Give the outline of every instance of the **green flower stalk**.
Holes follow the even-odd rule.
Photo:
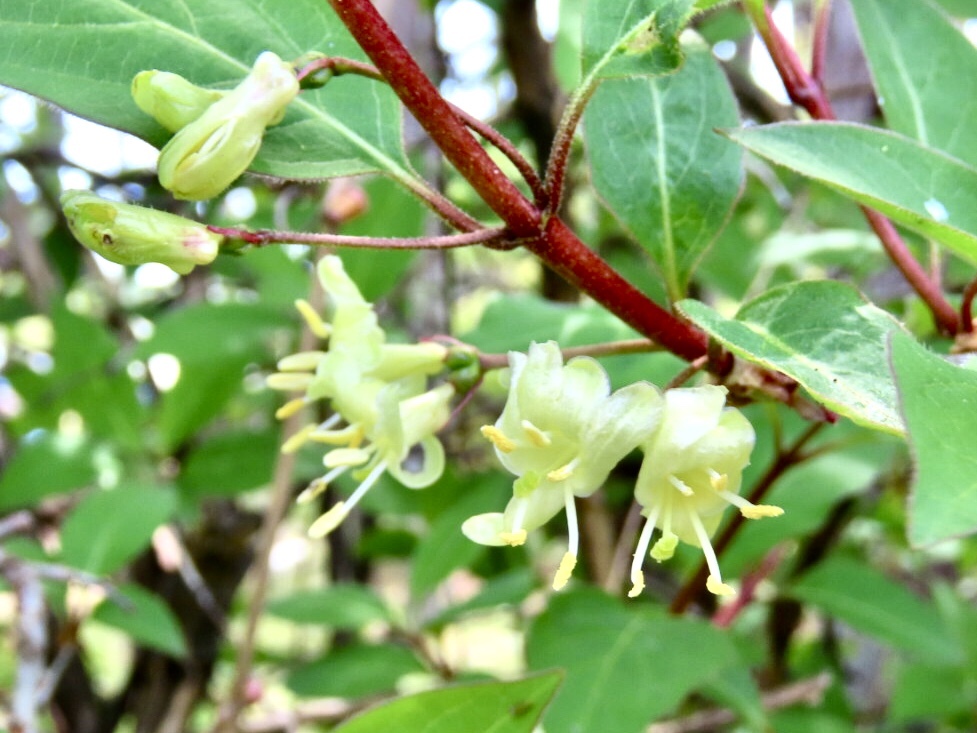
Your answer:
[[[725,407],[726,389],[718,386],[676,389],[665,392],[663,415],[660,426],[643,444],[644,458],[635,489],[635,496],[647,519],[638,541],[630,573],[633,586],[628,596],[637,596],[644,587],[642,568],[655,528],[660,526],[662,535],[649,554],[659,562],[671,557],[679,540],[702,548],[710,572],[706,587],[718,596],[732,594],[732,588],[723,583],[716,555],[710,541],[727,506],[733,504],[748,518],[778,516],[784,512],[778,507],[752,504],[739,494],[743,469],[747,466],[755,441],[755,433],[749,421],[735,408]]]
[[[230,92],[203,88],[194,84],[178,74],[156,70],[147,70],[137,74],[132,83],[131,92],[136,105],[144,112],[152,117],[169,131],[174,133],[200,118],[212,104],[226,96]]]
[[[132,204],[120,203],[102,198],[85,190],[67,190],[61,196],[61,205],[71,232],[82,245],[109,260],[124,265],[139,265],[155,261],[168,266],[180,275],[186,275],[197,265],[208,264],[216,258],[224,237],[209,230],[200,223],[171,214]]]
[[[279,371],[268,378],[270,388],[303,393],[280,408],[276,415],[283,419],[317,400],[326,399],[335,413],[324,422],[308,424],[285,442],[282,451],[291,452],[312,441],[332,446],[322,459],[327,472],[308,487],[299,500],[308,502],[348,470],[361,482],[349,499],[336,504],[310,526],[309,534],[318,538],[334,530],[385,472],[409,488],[423,488],[434,482],[444,472],[444,449],[435,434],[448,422],[454,389],[447,383],[428,390],[427,377],[442,370],[448,349],[433,343],[402,345],[387,344],[384,331],[378,326],[375,312],[346,274],[338,257],[328,256],[319,261],[318,276],[330,300],[331,319],[327,323],[305,300],[296,304],[312,333],[328,341],[328,350],[298,352],[279,361]]]
[[[215,197],[228,188],[249,166],[257,154],[267,127],[280,120],[285,108],[299,93],[299,84],[292,66],[271,52],[265,52],[258,57],[250,73],[237,87],[212,104],[194,121],[181,128],[159,154],[158,174],[161,185],[180,199],[203,200]]]
[[[566,510],[568,526],[568,547],[552,584],[555,590],[567,584],[577,559],[579,538],[574,499],[591,495],[603,484],[616,464],[637,446],[657,426],[663,398],[651,384],[635,383],[612,394],[608,376],[597,361],[589,357],[577,357],[565,364],[557,343],[532,344],[527,354],[510,352],[509,394],[502,414],[494,426],[484,426],[481,433],[492,442],[503,466],[517,477],[513,484],[513,496],[504,512],[478,515],[467,519],[461,530],[473,541],[487,545],[523,545],[529,532],[547,522],[561,510]]]

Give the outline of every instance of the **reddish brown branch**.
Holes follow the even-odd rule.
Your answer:
[[[487,246],[499,245],[503,246],[508,239],[506,230],[501,228],[480,230],[453,235],[409,238],[392,238],[340,235],[336,234],[271,230],[248,230],[215,226],[208,226],[208,230],[257,246],[276,243],[294,243],[351,248],[395,249],[442,249],[469,246],[479,244]]]

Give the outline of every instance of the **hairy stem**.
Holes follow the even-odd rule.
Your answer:
[[[480,244],[488,246],[501,245],[507,240],[507,231],[501,228],[484,229],[453,235],[407,238],[394,238],[355,236],[321,233],[269,230],[247,230],[227,227],[207,226],[210,231],[255,245],[262,245],[278,243],[294,243],[337,247],[383,249],[437,249],[454,248]]]

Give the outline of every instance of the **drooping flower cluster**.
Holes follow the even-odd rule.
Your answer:
[[[306,502],[322,492],[330,482],[349,470],[361,483],[348,500],[337,503],[310,527],[311,536],[324,536],[333,530],[385,472],[409,488],[422,488],[434,482],[444,470],[444,449],[435,434],[448,422],[453,388],[446,383],[428,390],[427,377],[441,370],[448,350],[435,343],[401,345],[387,344],[384,331],[379,327],[372,305],[364,299],[336,256],[326,256],[319,262],[318,277],[330,301],[331,319],[326,323],[305,300],[296,304],[311,331],[322,340],[328,339],[328,349],[296,353],[279,361],[279,371],[268,378],[270,388],[303,393],[280,408],[276,416],[282,419],[319,400],[326,400],[335,413],[323,423],[308,424],[284,443],[283,451],[290,453],[310,441],[335,446],[324,455],[325,474],[311,484],[299,499]]]
[[[529,532],[547,522],[562,509],[568,514],[569,544],[553,584],[557,589],[566,584],[576,563],[579,536],[573,498],[589,496],[599,489],[615,466],[657,422],[662,400],[657,390],[648,383],[636,383],[612,394],[607,374],[593,358],[578,357],[563,365],[561,353],[556,343],[532,344],[528,354],[510,353],[509,398],[497,423],[481,430],[494,445],[502,465],[517,476],[513,485],[514,495],[504,512],[478,515],[464,522],[463,531],[471,540],[488,545],[521,545]]]
[[[659,562],[671,556],[679,539],[702,548],[710,569],[709,590],[721,595],[732,591],[722,580],[710,539],[727,504],[734,504],[749,518],[779,515],[780,508],[754,505],[737,494],[754,442],[753,428],[737,409],[725,407],[725,388],[713,386],[669,390],[663,396],[648,383],[636,383],[611,394],[607,375],[597,362],[587,357],[572,359],[565,366],[556,343],[532,344],[527,355],[510,352],[509,395],[501,418],[481,431],[493,444],[501,463],[516,476],[512,498],[504,513],[479,514],[464,522],[463,531],[472,540],[485,545],[522,545],[528,532],[542,525],[564,508],[568,516],[569,547],[552,585],[556,590],[566,585],[576,561],[579,540],[573,498],[590,496],[601,486],[617,463],[637,447],[645,453],[635,492],[647,520],[638,543],[631,572],[632,597],[643,589],[642,567],[654,529],[660,527],[663,534],[650,553]]]

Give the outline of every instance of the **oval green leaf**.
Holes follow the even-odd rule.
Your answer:
[[[902,434],[903,426],[896,408],[895,386],[886,366],[886,346],[888,335],[901,327],[891,315],[864,300],[858,292],[844,284],[831,281],[794,283],[771,290],[743,306],[734,318],[726,318],[699,301],[685,300],[678,304],[679,309],[696,324],[738,356],[773,370],[780,371],[795,379],[822,404],[859,424],[896,434]]]
[[[744,181],[741,150],[713,130],[739,124],[738,106],[725,76],[702,40],[685,44],[686,62],[678,72],[669,76],[615,80],[603,83],[588,106],[584,120],[584,133],[594,186],[605,203],[650,255],[659,269],[672,301],[682,298],[694,268],[723,227]]]
[[[977,170],[961,161],[896,133],[849,123],[784,123],[726,131],[730,138],[761,156],[829,186],[858,202],[877,210],[899,223],[940,243],[977,265],[977,208],[973,204],[973,192],[977,190]]]

